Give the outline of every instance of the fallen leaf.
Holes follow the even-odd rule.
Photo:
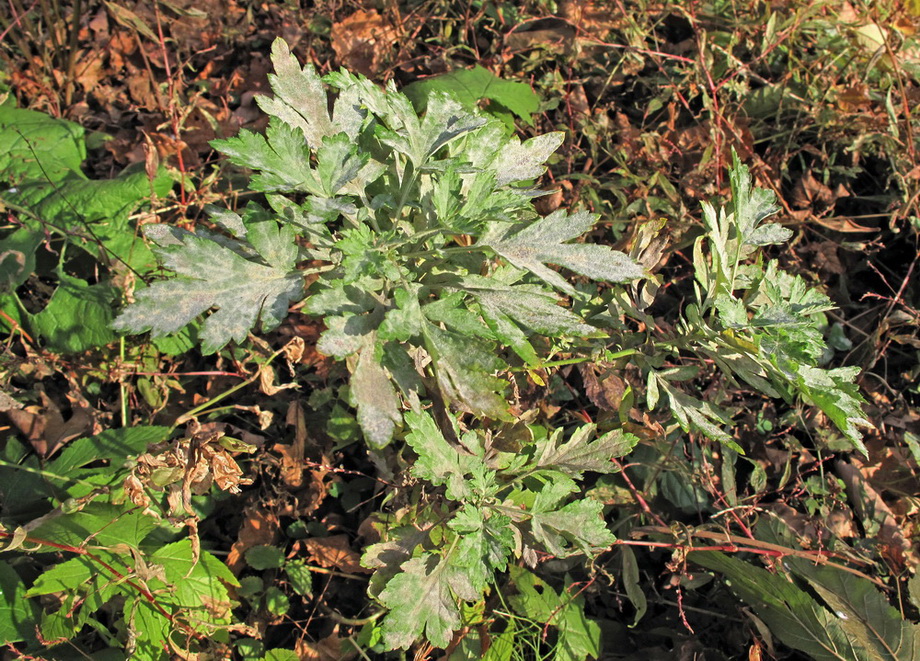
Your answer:
[[[345,645],[346,639],[339,637],[335,632],[316,642],[311,642],[302,637],[296,644],[294,649],[301,661],[348,661],[357,657],[357,652],[352,644]]]
[[[372,573],[372,571],[360,565],[360,554],[351,548],[348,536],[343,534],[322,538],[315,538],[304,540],[303,544],[314,562],[324,568],[334,568],[347,573]]]
[[[398,39],[395,29],[374,9],[368,11],[359,10],[331,27],[331,43],[340,65],[369,77],[372,77],[381,71],[387,56]]]
[[[278,518],[272,511],[268,510],[259,502],[246,508],[243,513],[244,519],[236,540],[227,556],[226,563],[234,574],[239,574],[246,566],[244,555],[247,550],[255,546],[266,545],[273,545],[279,537],[280,525]]]

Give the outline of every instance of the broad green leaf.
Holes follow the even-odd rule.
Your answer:
[[[285,558],[283,551],[277,547],[268,545],[256,545],[246,550],[245,554],[246,563],[252,568],[256,570],[261,570],[279,568],[284,564]]]
[[[0,641],[9,644],[34,638],[37,615],[37,610],[34,602],[26,598],[25,589],[22,581],[18,574],[7,562],[0,560]]]
[[[358,358],[350,383],[350,394],[357,408],[357,418],[368,444],[374,448],[382,448],[390,442],[397,424],[401,422],[399,399],[387,373],[380,362],[379,351],[375,336],[372,332],[365,341]]]
[[[523,617],[545,624],[550,624],[558,630],[558,639],[555,644],[555,659],[570,661],[585,661],[588,657],[598,658],[601,652],[600,647],[601,631],[599,625],[585,616],[583,598],[558,593],[544,581],[532,573],[520,567],[513,566],[508,569],[519,594],[509,597],[509,602],[514,610]]]
[[[86,147],[83,139],[84,131],[80,125],[64,120],[53,118],[44,113],[13,107],[4,103],[0,108],[0,172],[2,176],[0,187],[17,184],[25,180],[32,180],[58,182],[70,173],[79,173],[81,165],[86,156]]]
[[[239,582],[223,562],[204,550],[200,551],[196,563],[190,539],[186,539],[158,548],[149,558],[149,562],[161,565],[164,571],[166,583],[169,588],[167,602],[183,608],[200,608],[205,605],[212,612],[219,612],[223,606],[229,610],[230,600],[225,584],[238,586]],[[160,583],[158,578],[151,583]]]
[[[90,285],[83,280],[61,273],[59,284],[45,308],[31,318],[32,329],[40,336],[49,350],[59,353],[75,353],[106,345],[114,341],[117,337],[110,327],[113,319],[113,304],[119,292],[111,285],[103,283]]]
[[[855,661],[866,658],[846,635],[837,617],[819,605],[810,595],[793,584],[784,576],[771,573],[752,564],[717,552],[692,552],[690,559],[697,564],[724,575],[731,590],[741,599],[751,606],[757,615],[768,625],[775,636],[785,644],[809,655],[816,661]]]
[[[583,210],[570,215],[563,210],[559,210],[510,235],[507,230],[499,231],[497,236],[486,239],[485,244],[517,267],[529,271],[554,287],[570,294],[575,294],[575,288],[557,273],[544,264],[549,263],[559,265],[592,279],[616,282],[626,282],[640,278],[645,274],[640,265],[625,254],[601,245],[590,244],[566,243],[593,229],[598,217]]]
[[[537,112],[540,100],[528,84],[501,79],[477,64],[472,69],[455,71],[417,81],[405,87],[403,91],[419,112],[424,112],[427,106],[428,97],[433,93],[444,92],[454,97],[468,110],[476,109],[480,100],[487,99],[502,106],[512,112],[529,126],[533,125],[531,115]],[[492,112],[494,108],[490,105],[485,111]]]
[[[0,241],[0,296],[5,292],[11,292],[27,281],[29,277],[35,270],[35,253],[38,247],[45,239],[44,233],[38,229],[30,226],[21,226]]]
[[[140,661],[160,661],[170,658],[168,641],[172,627],[170,621],[149,602],[139,595],[135,597],[127,597],[124,606],[124,616],[133,636],[135,646],[133,656]]]
[[[448,565],[438,555],[425,554],[407,561],[401,568],[401,572],[389,581],[386,587],[380,594],[380,600],[390,611],[383,621],[384,641],[390,649],[402,648],[407,649],[422,635],[436,647],[444,648],[449,644],[453,633],[460,625],[460,617],[457,599],[452,592],[448,583],[449,575]]]
[[[277,586],[270,586],[266,592],[264,598],[265,607],[268,612],[277,617],[284,615],[290,610],[290,600]]]
[[[22,523],[42,515],[48,511],[47,498],[55,495],[57,485],[52,486],[39,473],[42,468],[37,455],[16,438],[9,435],[0,446],[0,459],[3,463],[0,467],[0,510],[5,518]],[[21,465],[25,470],[19,469]]]
[[[170,434],[169,427],[151,426],[136,427],[106,430],[92,437],[84,437],[67,444],[57,458],[47,465],[46,470],[57,475],[65,476],[75,469],[82,468],[95,461],[107,461],[110,467],[116,467],[127,458],[145,452],[148,445],[166,440]]]
[[[156,520],[136,509],[127,511],[120,506],[95,501],[88,504],[78,511],[49,518],[30,531],[30,536],[38,540],[45,540],[78,547],[90,540],[90,546],[111,547],[126,545],[137,548],[148,534],[160,524]],[[36,551],[45,552],[58,552],[56,548],[43,546]]]
[[[603,473],[617,472],[610,459],[624,456],[633,450],[639,439],[633,435],[619,430],[614,430],[592,440],[596,430],[595,425],[584,425],[576,430],[568,440],[560,443],[562,435],[560,430],[537,442],[537,448],[534,460],[534,465],[541,468],[551,468],[562,472],[572,477],[580,478],[585,470]]]
[[[909,661],[920,657],[920,625],[905,620],[899,611],[891,605],[885,595],[872,585],[869,581],[831,567],[819,567],[800,558],[789,558],[786,562],[791,571],[805,578],[811,587],[839,618],[840,625],[851,639],[864,650],[864,658],[891,661]]]
[[[84,556],[79,556],[53,566],[38,577],[32,587],[26,592],[26,596],[31,597],[55,593],[65,595],[62,610],[77,610],[76,623],[87,621],[93,613],[102,608],[117,595],[129,595],[135,593],[135,589],[100,564],[105,563],[120,570],[123,575],[131,574],[131,557],[122,557],[96,549],[93,554],[95,559]]]
[[[161,197],[167,194],[173,182],[162,169],[152,182],[143,169],[127,168],[114,178],[103,180],[87,180],[82,174],[72,173],[57,182],[49,183],[44,179],[28,181],[19,186],[15,194],[9,191],[0,195],[12,203],[26,208],[43,222],[42,226],[30,219],[26,223],[38,231],[54,228],[65,233],[70,244],[78,246],[92,255],[104,264],[112,264],[122,261],[141,272],[148,272],[154,265],[153,256],[137,233],[129,218],[131,212],[154,194]]]
[[[307,597],[311,596],[313,587],[312,576],[312,571],[308,569],[302,559],[293,559],[287,561],[284,565],[284,570],[289,584],[294,591],[299,595]]]
[[[205,353],[214,353],[232,340],[242,342],[260,320],[263,330],[274,329],[286,317],[289,305],[302,296],[303,278],[294,268],[299,254],[293,232],[287,227],[274,229],[267,237],[263,246],[266,252],[276,243],[284,245],[284,252],[267,264],[248,260],[215,242],[178,229],[170,229],[160,225],[150,225],[146,235],[158,244],[164,266],[176,273],[176,278],[154,284],[136,292],[136,302],[125,309],[113,323],[114,329],[135,332],[152,331],[154,336],[175,332],[209,309],[219,308],[204,321],[201,329],[202,349]],[[275,243],[268,239],[272,235],[278,239]]]

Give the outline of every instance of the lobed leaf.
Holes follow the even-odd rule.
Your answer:
[[[570,215],[563,210],[559,210],[510,235],[505,231],[500,231],[497,237],[487,238],[485,244],[517,267],[531,272],[552,286],[571,294],[575,294],[575,288],[545,264],[550,263],[565,267],[579,274],[593,279],[614,282],[626,282],[643,277],[644,271],[640,265],[625,254],[600,245],[567,243],[593,228],[598,217],[583,210]]]

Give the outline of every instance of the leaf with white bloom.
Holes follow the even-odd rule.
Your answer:
[[[643,277],[644,269],[635,261],[623,253],[602,245],[571,243],[566,243],[579,237],[595,226],[598,216],[582,210],[570,215],[563,210],[559,210],[509,235],[508,230],[498,231],[498,236],[486,237],[485,244],[517,267],[529,271],[554,287],[570,294],[575,294],[575,288],[555,271],[547,267],[547,263],[565,267],[581,275],[597,280],[616,282],[626,282]]]
[[[156,251],[166,267],[177,275],[170,280],[158,282],[136,292],[136,302],[126,308],[113,324],[114,329],[139,333],[150,329],[154,337],[177,331],[208,310],[217,308],[203,323],[200,335],[203,353],[214,353],[232,340],[243,341],[253,327],[260,323],[263,330],[270,330],[278,326],[286,316],[290,304],[300,299],[303,291],[303,276],[294,268],[299,255],[293,228],[287,227],[280,228],[272,221],[250,237],[259,242],[260,253],[267,263],[252,261],[213,241],[179,229],[169,229]]]
[[[617,470],[610,460],[627,455],[640,440],[635,436],[616,429],[592,440],[596,430],[596,425],[584,425],[575,431],[567,441],[558,442],[562,435],[560,430],[537,442],[537,453],[533,463],[538,467],[558,470],[572,477],[580,478],[585,471],[592,471],[600,473],[613,473]]]
[[[407,649],[423,634],[434,646],[444,648],[449,644],[453,633],[460,625],[460,614],[456,597],[451,590],[449,581],[451,572],[448,564],[439,556],[432,554],[423,554],[404,563],[399,574],[390,580],[378,598],[390,611],[384,619],[382,626],[386,645],[391,649],[401,648]]]
[[[617,539],[607,528],[603,519],[603,507],[601,503],[589,498],[574,501],[560,507],[561,502],[568,496],[568,490],[549,481],[537,495],[531,510],[530,528],[534,539],[548,551],[558,557],[565,557],[580,552],[592,554],[610,547]]]
[[[321,146],[323,138],[343,130],[343,126],[335,127],[329,115],[327,96],[322,81],[311,64],[307,64],[302,68],[283,39],[277,37],[272,45],[271,59],[276,73],[268,76],[275,97],[257,96],[256,101],[263,111],[300,130],[311,148],[317,149]]]
[[[365,338],[350,383],[350,392],[357,409],[357,418],[367,441],[374,448],[382,448],[391,441],[396,425],[401,422],[398,397],[388,375],[380,362],[375,334],[370,332]]]
[[[426,412],[409,412],[405,414],[405,422],[411,431],[405,436],[406,443],[417,453],[418,459],[410,470],[415,477],[426,480],[435,486],[447,484],[447,496],[453,500],[462,501],[473,495],[471,489],[465,478],[478,465],[482,465],[482,459],[462,451],[448,443],[430,415]]]

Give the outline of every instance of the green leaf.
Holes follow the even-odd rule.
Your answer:
[[[171,625],[169,619],[144,598],[138,595],[137,597],[128,597],[125,602],[124,607],[125,620],[130,628],[135,646],[133,656],[142,661],[159,661],[169,658],[167,651],[169,647],[168,641],[171,629]]]
[[[620,547],[622,566],[621,580],[629,600],[636,610],[631,627],[635,627],[644,616],[647,611],[647,598],[641,586],[638,566],[635,555],[631,547],[625,545]]]
[[[472,473],[475,467],[482,465],[482,459],[462,451],[448,443],[432,418],[427,412],[409,412],[405,413],[405,422],[410,431],[405,438],[406,443],[416,452],[418,458],[410,470],[415,477],[426,480],[435,486],[447,485],[447,496],[454,501],[463,501],[472,495],[470,485],[463,477]]]
[[[855,449],[868,456],[868,452],[862,440],[862,435],[859,431],[860,427],[872,428],[872,423],[866,418],[862,409],[863,399],[854,381],[861,371],[858,367],[846,367],[827,370],[799,364],[794,373],[793,381],[797,386],[804,400],[808,403],[819,407],[843,433]]]
[[[530,285],[515,285],[503,286],[480,276],[467,276],[462,283],[463,287],[472,293],[479,304],[484,319],[497,338],[509,346],[530,365],[537,365],[540,361],[527,338],[530,333],[539,333],[550,337],[595,335],[598,330],[584,323],[578,316],[560,305],[557,297],[539,287]]]
[[[273,615],[277,617],[286,614],[290,608],[290,601],[286,595],[276,586],[269,587],[264,596],[266,610]]]
[[[538,441],[534,464],[538,467],[558,470],[572,477],[581,478],[584,471],[592,471],[602,473],[613,473],[617,470],[611,462],[612,458],[622,457],[632,451],[639,439],[635,436],[618,429],[607,433],[591,441],[596,431],[595,425],[585,425],[578,428],[566,442],[558,443],[562,436],[561,429]]]
[[[304,561],[299,559],[295,559],[286,562],[284,566],[285,573],[289,584],[294,591],[301,596],[308,597],[312,595],[312,573],[305,565]]]
[[[491,171],[496,175],[495,183],[500,188],[513,184],[535,180],[546,171],[545,163],[564,141],[564,134],[560,131],[537,136],[522,143],[515,137],[507,138],[503,126],[493,121],[471,134],[454,149],[457,156],[470,163],[472,167]]]
[[[34,602],[27,599],[23,583],[16,571],[6,561],[0,561],[0,639],[8,644],[34,639],[36,622],[38,613]]]
[[[590,498],[572,502],[560,507],[561,500],[569,494],[568,488],[561,488],[549,482],[538,494],[530,511],[530,526],[534,539],[549,552],[558,557],[566,557],[575,553],[582,552],[591,555],[609,548],[617,539],[607,528],[603,519],[603,504]]]
[[[442,391],[449,400],[465,407],[477,414],[500,420],[509,419],[505,397],[499,393],[505,389],[505,382],[491,374],[504,367],[498,358],[481,344],[451,331],[443,330],[431,324],[424,324],[424,331],[426,348],[432,357],[438,383]]]
[[[279,228],[272,223],[275,229],[267,231],[260,245],[253,244],[266,259],[279,248],[283,251],[266,264],[246,259],[216,242],[179,229],[171,229],[161,225],[147,225],[147,236],[160,246],[158,250],[166,266],[178,276],[168,281],[155,283],[145,289],[136,292],[136,302],[125,309],[113,324],[114,329],[135,332],[152,331],[154,336],[175,332],[209,309],[219,308],[204,321],[200,334],[203,353],[214,353],[232,340],[242,342],[260,320],[263,330],[274,329],[286,317],[289,305],[303,295],[303,276],[293,268],[299,255],[293,232],[289,227]]]
[[[425,111],[428,98],[432,93],[443,92],[453,96],[467,109],[472,110],[476,109],[480,100],[488,99],[511,111],[529,126],[533,125],[531,115],[537,112],[539,107],[539,99],[529,84],[501,79],[477,64],[472,69],[455,71],[417,81],[405,87],[403,91],[420,113]],[[485,111],[492,112],[492,106],[488,106]]]
[[[0,172],[4,173],[0,185],[6,184],[15,185],[24,180],[59,181],[70,173],[79,173],[81,165],[86,156],[83,127],[70,121],[53,118],[44,113],[14,107],[5,104],[0,106]]]
[[[358,352],[365,343],[367,337],[380,325],[379,314],[365,314],[361,315],[339,316],[327,317],[325,321],[327,328],[320,337],[316,348],[321,353],[341,359]]]
[[[279,568],[284,564],[285,558],[283,551],[276,547],[268,545],[256,545],[246,550],[245,557],[247,563],[252,569],[261,570]]]
[[[64,234],[70,244],[80,247],[104,264],[122,261],[141,272],[148,272],[155,264],[152,254],[137,234],[129,216],[139,205],[153,194],[161,197],[167,194],[173,183],[162,169],[152,183],[143,169],[126,168],[116,178],[103,180],[87,180],[82,173],[73,173],[53,184],[42,178],[22,183],[15,194],[3,192],[2,197],[12,203],[26,208],[45,224],[28,219],[27,225],[43,233],[50,227]]]
[[[453,631],[460,627],[460,614],[456,598],[450,589],[448,565],[440,556],[426,553],[403,564],[400,573],[390,580],[378,598],[390,611],[385,618],[382,626],[386,645],[391,649],[401,648],[408,649],[422,634],[435,647],[444,648],[450,643]]]
[[[70,474],[73,470],[84,467],[93,462],[103,460],[108,462],[110,466],[117,466],[125,459],[145,452],[149,444],[161,442],[167,439],[172,431],[168,427],[152,426],[141,426],[132,428],[110,429],[91,437],[84,437],[68,443],[58,457],[45,467],[49,472],[64,476]]]
[[[721,426],[731,424],[731,419],[720,409],[711,403],[697,399],[672,386],[664,379],[658,378],[659,386],[667,395],[673,413],[678,422],[685,431],[697,431],[709,438],[724,444],[740,454],[744,454],[743,450]]]
[[[308,145],[315,150],[321,146],[323,138],[339,132],[343,128],[336,128],[330,118],[327,97],[321,78],[317,75],[313,66],[308,64],[301,68],[296,58],[292,55],[286,42],[278,37],[272,44],[271,60],[276,73],[269,75],[269,81],[276,97],[257,96],[256,100],[259,106],[264,112],[301,131]]]
[[[583,661],[589,657],[596,658],[600,657],[600,645],[601,631],[599,625],[585,616],[583,599],[579,597],[572,598],[567,595],[558,593],[544,581],[522,567],[510,566],[509,571],[518,593],[508,599],[514,611],[523,617],[545,624],[551,624],[559,630],[559,636],[555,646],[555,658],[568,661]]]
[[[509,555],[515,546],[511,518],[482,509],[477,505],[468,504],[459,510],[448,526],[458,534],[457,546],[451,558],[451,565],[467,577],[476,593],[475,598],[493,581],[495,571],[505,571]]]
[[[386,120],[392,130],[387,134],[382,134],[380,140],[397,151],[407,156],[417,171],[426,164],[429,159],[443,147],[459,137],[484,125],[487,120],[465,112],[461,105],[444,94],[434,94],[429,97],[427,108],[424,118],[420,119],[404,95],[391,90],[387,96],[390,112]]]
[[[251,187],[255,190],[266,192],[283,191],[301,191],[316,194],[323,194],[323,188],[310,166],[308,147],[301,132],[289,125],[273,119],[270,123],[265,137],[243,129],[233,138],[211,141],[211,146],[227,156],[232,163],[257,171],[251,182]]]
[[[800,558],[789,558],[787,562],[790,570],[806,579],[811,587],[839,618],[840,625],[851,639],[864,650],[865,658],[904,661],[920,658],[920,625],[905,620],[897,609],[892,607],[885,595],[872,585],[869,581],[831,567],[819,567]]]
[[[29,277],[35,270],[35,252],[45,239],[44,233],[37,229],[29,226],[22,226],[11,233],[0,241],[0,294],[5,291],[11,292],[27,281]]]
[[[110,327],[113,317],[113,305],[119,291],[108,284],[89,285],[86,281],[61,273],[59,284],[45,308],[31,318],[32,328],[44,341],[49,350],[60,353],[75,353],[107,345],[115,340],[116,336]]]
[[[508,236],[508,230],[498,230],[496,236],[485,240],[485,244],[517,267],[529,271],[554,287],[574,295],[576,290],[556,272],[543,264],[550,263],[565,267],[579,274],[593,279],[615,282],[626,282],[643,277],[644,271],[640,265],[625,254],[600,245],[567,243],[593,228],[598,216],[583,210],[570,215],[563,210],[559,210]]]
[[[219,612],[224,605],[229,613],[230,600],[225,584],[238,586],[239,582],[226,565],[206,551],[201,550],[196,563],[190,539],[185,539],[157,549],[150,557],[150,562],[161,565],[164,571],[166,583],[170,588],[166,601],[183,608],[200,608],[206,605],[209,612]],[[161,583],[155,579],[152,584]]]
[[[80,510],[47,519],[30,531],[30,535],[36,539],[52,541],[57,544],[63,544],[79,547],[89,542],[91,546],[110,547],[125,545],[137,548],[148,534],[159,525],[157,521],[137,510],[127,511],[121,506],[95,501],[89,503]],[[55,548],[42,546],[38,551],[45,552],[59,552]]]
[[[752,180],[748,168],[742,164],[736,152],[733,151],[733,166],[729,173],[734,211],[734,221],[744,243],[755,245],[784,242],[791,237],[792,231],[776,226],[760,227],[761,222],[767,217],[779,210],[775,203],[775,193],[770,190],[752,187]]]
[[[768,572],[747,562],[720,553],[707,551],[691,553],[690,560],[704,567],[723,574],[733,592],[752,607],[757,615],[768,625],[776,637],[788,646],[808,654],[816,661],[854,661],[879,657],[865,657],[847,636],[837,615],[831,613],[822,607],[806,592],[797,587],[784,576]]]

